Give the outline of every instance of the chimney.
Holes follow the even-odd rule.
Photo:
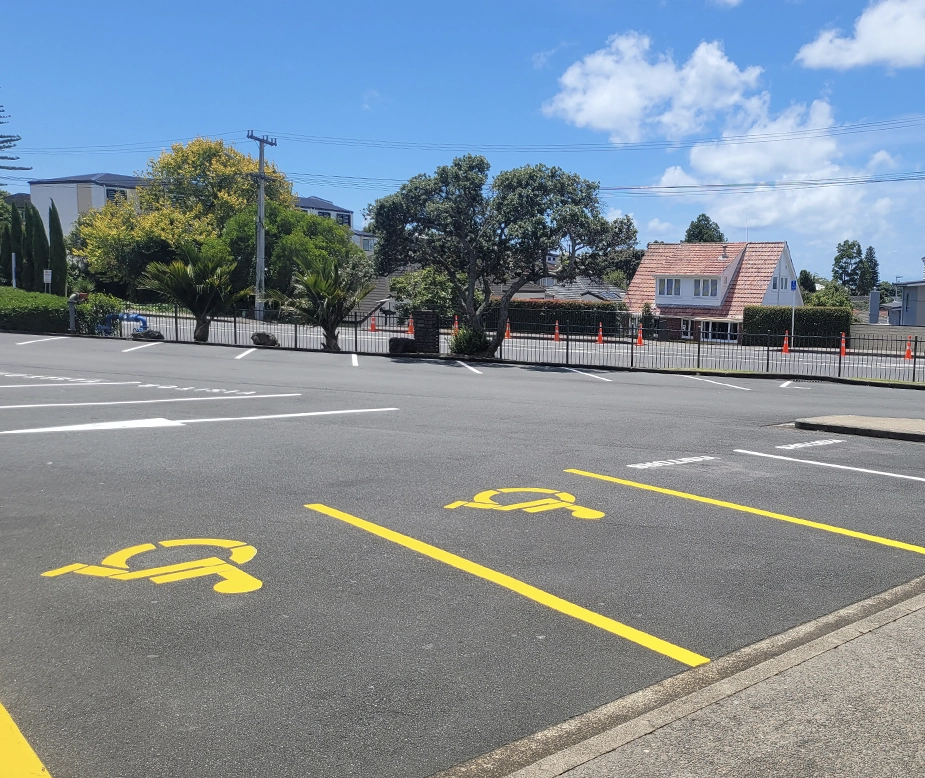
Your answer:
[[[723,247],[722,257],[723,259],[727,259],[728,257],[727,252],[727,248],[728,248],[726,244],[724,244]],[[923,258],[923,261],[925,261],[925,258]]]

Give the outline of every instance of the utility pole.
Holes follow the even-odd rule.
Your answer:
[[[258,201],[257,224],[256,273],[255,294],[255,318],[262,321],[264,317],[265,274],[265,184],[266,178],[264,170],[265,166],[265,155],[264,150],[266,145],[277,146],[277,140],[264,136],[256,136],[253,131],[249,131],[247,137],[259,143]]]

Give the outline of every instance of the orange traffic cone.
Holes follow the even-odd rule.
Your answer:
[[[559,343],[560,339],[560,335],[559,324],[558,320],[556,320],[554,334],[554,341]]]
[[[509,319],[508,319],[506,324],[505,339],[511,339],[511,332]]]
[[[602,323],[599,322],[599,329],[597,337],[597,343],[599,344],[603,344],[603,338]]]
[[[841,333],[841,337],[840,356],[845,357],[846,355],[846,340],[845,333]]]
[[[459,330],[458,317],[458,315],[454,315],[454,319],[453,332],[454,335],[458,334]]]
[[[783,345],[782,353],[786,354],[790,353],[789,344],[789,330],[786,330]]]
[[[376,320],[376,316],[375,312],[370,315],[370,332],[376,332],[377,330]]]
[[[407,334],[412,335],[416,334],[415,333],[414,326],[413,317],[410,317],[409,320]]]
[[[912,347],[912,335],[908,336],[907,344],[905,352],[905,360],[913,360]]]
[[[638,329],[638,334],[636,344],[638,346],[643,346],[643,331],[641,323]]]

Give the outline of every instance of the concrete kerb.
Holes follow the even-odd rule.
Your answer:
[[[851,423],[846,416],[844,421],[836,421],[834,417],[816,417],[816,418],[795,419],[794,426],[798,429],[864,436],[916,442],[925,442],[925,431],[913,430],[890,429],[881,424],[864,424],[859,420]],[[896,421],[904,422],[917,420],[897,419]],[[881,422],[890,422],[889,418],[883,418]],[[919,426],[925,425],[925,421],[921,421]]]
[[[434,361],[443,360],[488,364],[556,368],[572,367],[610,372],[643,373],[689,375],[750,379],[785,380],[823,382],[855,386],[865,386],[925,391],[925,384],[881,379],[873,379],[782,373],[766,373],[750,371],[729,371],[700,368],[661,368],[596,365],[568,365],[552,362],[536,362],[482,357],[476,358],[461,355],[404,353],[399,355],[379,352],[351,351],[331,352],[320,349],[297,348],[285,346],[271,347],[261,347],[250,344],[200,343],[192,341],[175,341],[166,339],[157,343],[233,348],[241,349],[252,348],[263,348],[279,351],[333,354],[350,354],[355,353],[359,356],[424,360]],[[50,336],[107,341],[115,339],[103,336],[73,333],[42,333],[14,330],[0,330],[0,333]]]
[[[893,621],[925,607],[925,575],[902,585],[741,649],[707,664],[684,672],[589,712],[504,746],[494,751],[430,776],[429,778],[553,778],[771,677]]]

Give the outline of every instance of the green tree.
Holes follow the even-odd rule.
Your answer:
[[[44,271],[49,269],[49,243],[44,224],[40,214],[36,208],[32,205],[33,215],[33,240],[32,245],[33,291],[45,291],[44,276]]]
[[[836,255],[833,261],[832,280],[851,290],[856,287],[859,265],[863,257],[861,245],[857,240],[846,240],[837,244]]]
[[[66,295],[67,283],[67,252],[60,217],[53,200],[49,212],[49,232],[50,236],[49,249],[49,266],[52,271],[52,294]]]
[[[868,246],[863,257],[858,263],[856,287],[857,293],[863,295],[869,294],[871,290],[877,287],[880,281],[879,274],[879,265],[874,247]]]
[[[12,254],[10,229],[9,224],[3,224],[0,233],[0,282],[4,285],[10,285],[12,276]]]
[[[10,214],[10,236],[12,253],[16,255],[17,260],[16,275],[16,286],[21,287],[23,252],[22,253],[23,235],[23,227],[20,212],[18,207],[12,207]]]
[[[628,287],[629,282],[624,271],[619,269],[611,270],[604,274],[603,279],[606,283],[617,287],[621,289],[626,290]]]
[[[169,301],[189,310],[195,318],[194,341],[207,343],[211,323],[214,317],[232,309],[235,303],[249,295],[251,289],[235,290],[230,281],[235,266],[222,257],[205,256],[191,244],[177,248],[181,259],[168,263],[152,262],[140,282],[141,287],[154,291]]]
[[[10,193],[0,187],[0,224],[8,223],[10,219],[10,211],[14,206],[6,202],[6,200],[10,195]]]
[[[692,221],[687,229],[683,242],[688,243],[724,243],[726,239],[718,224],[711,219],[707,214],[703,213]]]
[[[31,204],[24,209],[24,226],[21,243],[22,254],[20,266],[18,270],[22,289],[28,291],[42,291],[34,289],[34,270],[32,261],[35,209]]]
[[[267,298],[278,303],[282,310],[293,315],[302,323],[322,328],[324,336],[324,350],[339,352],[338,329],[346,318],[374,286],[370,283],[375,269],[373,262],[352,242],[346,230],[341,230],[339,235],[333,233],[313,239],[298,233],[291,234],[281,244],[280,249],[296,266],[292,282],[292,290],[289,295],[272,289]]]
[[[389,291],[396,301],[396,306],[400,321],[407,321],[413,310],[431,310],[436,312],[442,317],[452,316],[456,311],[457,300],[453,285],[444,271],[435,267],[429,267],[392,278],[389,283]]]
[[[799,272],[798,284],[804,297],[807,294],[813,294],[816,290],[816,282],[813,274],[809,271],[804,269]]]
[[[438,167],[434,175],[415,175],[395,193],[377,201],[369,211],[377,238],[375,253],[380,274],[411,267],[440,269],[452,285],[464,325],[477,334],[485,332],[485,321],[490,308],[498,314],[498,326],[485,352],[493,354],[503,340],[509,302],[525,284],[549,277],[565,282],[581,275],[600,278],[616,252],[634,248],[637,232],[631,219],[608,220],[603,216],[598,184],[547,165],[526,166],[497,174],[489,185],[489,163],[484,157],[469,155],[455,159],[451,165]],[[491,300],[491,283],[507,283],[506,292],[496,302]],[[558,256],[558,264],[549,263],[550,256]]]
[[[841,307],[852,308],[849,289],[833,281],[817,292],[811,294],[804,298],[804,305],[814,307]]]

